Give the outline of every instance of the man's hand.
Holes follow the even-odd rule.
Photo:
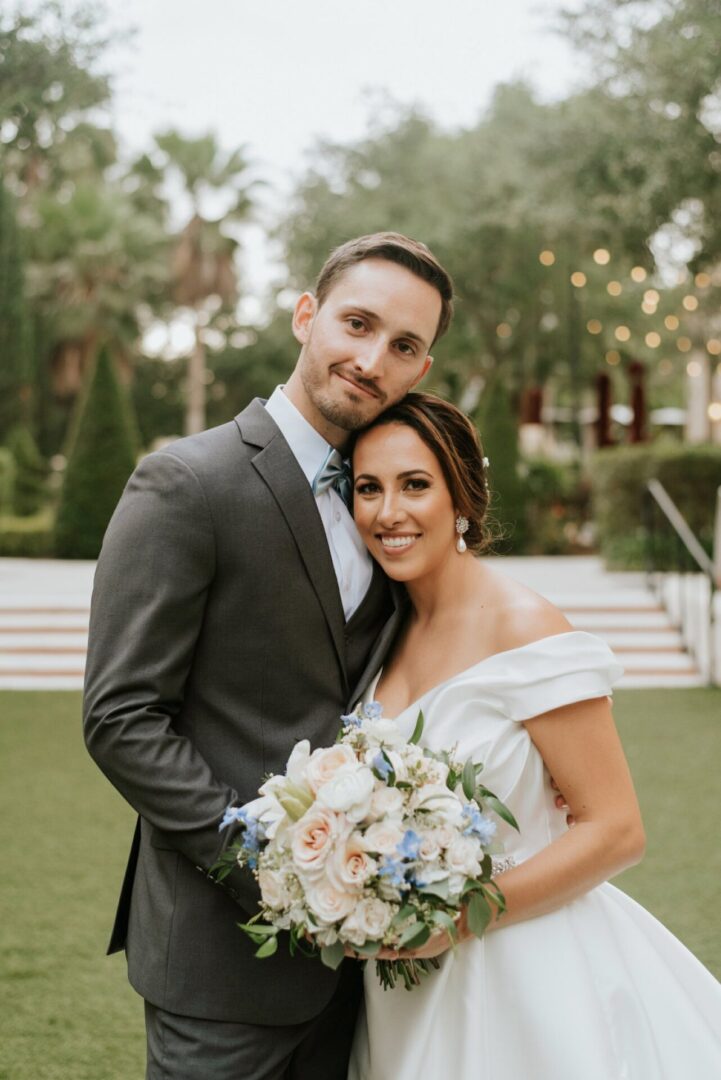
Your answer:
[[[568,805],[566,802],[564,797],[552,776],[550,779],[551,785],[554,791],[559,792],[555,798],[555,804],[558,809],[564,809],[568,810]],[[570,829],[575,823],[575,818],[571,813],[567,813],[566,818],[566,822]]]

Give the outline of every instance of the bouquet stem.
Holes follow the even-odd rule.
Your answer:
[[[400,960],[376,960],[376,969],[380,982],[385,990],[394,988],[400,978],[403,982],[407,990],[411,990],[414,986],[420,985],[421,976],[429,974],[432,969],[440,969],[440,962],[437,957],[427,959],[417,960],[404,959]]]

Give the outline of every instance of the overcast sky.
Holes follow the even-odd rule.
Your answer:
[[[269,216],[309,161],[314,141],[320,136],[343,141],[361,137],[384,92],[399,102],[420,104],[445,127],[471,125],[487,104],[495,84],[519,77],[528,78],[545,100],[564,96],[585,75],[581,61],[551,29],[557,4],[525,0],[309,0],[108,0],[107,5],[117,26],[138,28],[134,39],[111,54],[115,77],[115,123],[127,147],[147,149],[153,132],[172,126],[192,135],[214,130],[227,150],[243,145],[261,175],[271,182],[267,212]],[[259,229],[246,236],[246,271],[256,292],[273,275]]]

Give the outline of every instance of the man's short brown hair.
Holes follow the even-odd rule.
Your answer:
[[[343,273],[357,263],[372,258],[383,259],[401,265],[436,289],[441,297],[441,311],[434,341],[438,340],[447,330],[453,314],[453,280],[425,244],[394,232],[379,232],[350,240],[334,250],[323,266],[316,282],[315,295],[320,307]]]

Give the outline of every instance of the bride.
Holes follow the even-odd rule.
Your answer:
[[[606,644],[590,634],[575,631],[554,606],[478,557],[486,545],[488,494],[482,452],[473,426],[458,409],[430,395],[414,393],[387,411],[357,438],[353,454],[355,522],[372,555],[390,577],[405,584],[410,602],[404,629],[389,660],[366,693],[410,736],[421,706],[426,717],[424,742],[434,750],[458,744],[460,757],[484,761],[484,782],[511,808],[520,826],[519,834],[500,823],[505,849],[496,877],[508,909],[491,922],[481,942],[460,922],[459,944],[452,950],[447,935],[435,935],[414,957],[442,956],[441,965],[414,990],[383,991],[370,964],[349,1073],[350,1080],[486,1080],[717,1080],[721,1075],[721,985],[661,924],[606,880],[642,858],[645,837],[633,785],[613,721],[609,696],[622,671]],[[575,824],[569,829],[550,777],[563,792]]]

